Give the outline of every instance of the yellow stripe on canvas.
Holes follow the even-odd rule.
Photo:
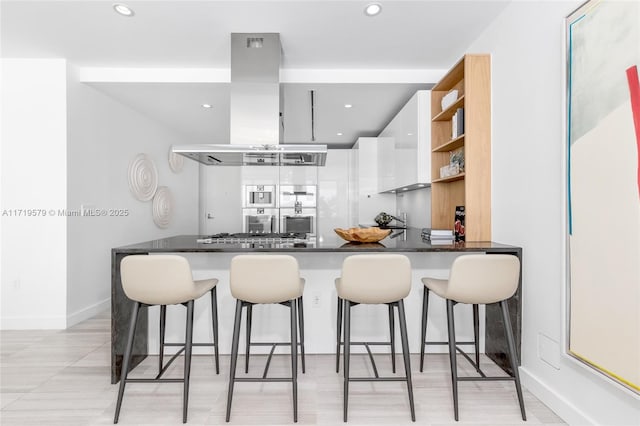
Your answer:
[[[608,370],[586,358],[580,355],[573,351],[569,350],[571,354],[598,369],[610,376],[630,387],[640,392],[640,386],[629,381],[623,378]]]

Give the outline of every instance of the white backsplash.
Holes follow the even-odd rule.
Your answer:
[[[431,187],[426,188],[405,192],[396,196],[397,205],[396,210],[397,217],[400,217],[402,213],[407,213],[407,224],[409,227],[422,228],[431,228]]]

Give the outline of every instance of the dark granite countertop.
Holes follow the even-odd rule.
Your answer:
[[[433,245],[421,239],[421,230],[417,228],[409,228],[405,230],[397,229],[378,243],[360,243],[346,242],[334,233],[318,236],[314,240],[304,243],[197,243],[198,239],[207,237],[200,235],[181,235],[123,246],[111,249],[115,253],[125,254],[159,252],[443,252],[490,251],[494,253],[520,251],[521,248],[495,242],[466,242]]]

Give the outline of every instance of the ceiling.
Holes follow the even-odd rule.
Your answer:
[[[0,5],[1,57],[66,58],[73,66],[90,67],[164,69],[228,69],[230,60],[230,32],[280,32],[283,55],[281,68],[299,76],[284,84],[285,143],[310,143],[311,130],[309,89],[316,92],[315,124],[316,142],[338,148],[351,146],[358,136],[376,136],[416,90],[432,87],[434,71],[448,69],[483,30],[507,5],[510,1],[379,1],[383,9],[380,15],[368,18],[363,11],[369,1],[242,1],[121,1],[134,9],[135,17],[122,17],[112,10],[113,1],[90,0],[74,1],[3,1]],[[138,79],[134,82],[104,81],[89,83],[96,89],[184,135],[186,143],[226,143],[229,132],[229,84],[225,81],[152,82]],[[211,109],[201,108],[202,103],[213,104]],[[415,77],[424,71],[425,81]],[[353,104],[353,108],[344,108],[345,103]],[[375,70],[375,78],[368,77]]]

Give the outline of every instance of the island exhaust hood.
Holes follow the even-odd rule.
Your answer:
[[[315,144],[283,144],[282,123],[283,100],[279,79],[281,56],[280,37],[278,33],[231,33],[231,81],[230,104],[230,144],[207,144],[174,146],[171,151],[206,165],[227,166],[260,165],[325,166],[327,146]]]

